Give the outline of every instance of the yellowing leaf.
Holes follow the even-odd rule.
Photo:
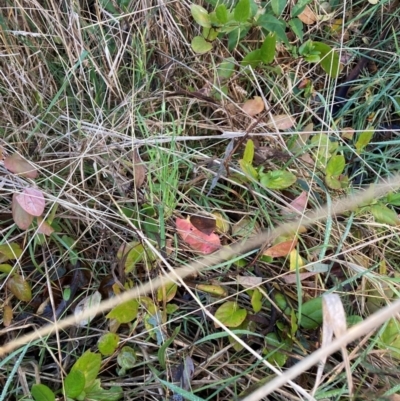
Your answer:
[[[16,274],[10,278],[7,282],[7,287],[15,297],[21,301],[25,302],[29,302],[32,298],[31,288],[29,283],[21,276],[17,274]]]
[[[316,22],[317,18],[316,14],[312,11],[310,7],[307,5],[301,13],[297,16],[304,24],[309,25],[313,24]]]
[[[205,292],[210,294],[214,296],[225,297],[229,294],[228,293],[226,289],[224,287],[215,285],[199,284],[195,286],[197,290]]]
[[[290,253],[290,270],[297,270],[304,266],[305,264],[302,258],[299,254],[297,250],[298,249],[293,249]]]
[[[0,245],[0,263],[1,263],[8,260],[14,260],[19,258],[22,254],[22,250],[18,243],[13,242],[11,243],[7,243]]]
[[[12,322],[13,316],[13,310],[10,305],[5,305],[3,311],[3,323],[5,327],[9,327]]]
[[[114,308],[108,313],[106,317],[110,319],[116,319],[120,323],[128,323],[134,320],[137,316],[139,308],[139,304],[137,300],[131,300],[124,302]]]
[[[275,116],[271,116],[269,121],[267,123],[267,127],[270,129],[286,130],[291,128],[295,125],[295,121],[294,118],[289,115],[285,114],[280,114]]]
[[[260,113],[264,110],[265,106],[264,102],[262,98],[258,96],[255,96],[254,98],[247,101],[243,104],[242,108],[246,113],[252,117]]]
[[[160,302],[165,301],[166,303],[171,301],[175,296],[177,291],[177,286],[176,284],[172,282],[160,287],[157,292],[157,300]]]

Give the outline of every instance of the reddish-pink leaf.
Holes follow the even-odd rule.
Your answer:
[[[34,216],[41,216],[44,210],[45,206],[45,201],[43,193],[40,190],[32,188],[25,188],[22,194],[17,194],[16,199],[20,206],[28,213]]]
[[[54,231],[54,230],[49,223],[48,223],[41,217],[37,217],[38,228],[38,232],[45,235],[50,236]]]
[[[306,272],[302,273],[299,273],[289,274],[281,277],[287,284],[295,284],[297,281],[298,280],[302,281],[317,274],[320,274],[317,272]]]
[[[289,255],[292,250],[296,247],[297,243],[297,238],[295,238],[295,239],[287,241],[282,242],[271,247],[265,251],[264,251],[263,255],[269,256],[274,258],[279,257],[285,257]]]
[[[177,218],[176,223],[177,231],[181,238],[193,249],[202,253],[207,254],[211,253],[219,249],[221,245],[219,237],[214,233],[208,235],[200,231],[192,225],[189,220]]]
[[[16,153],[14,153],[6,158],[4,161],[4,165],[7,169],[13,173],[19,174],[28,178],[34,179],[38,176],[38,172],[35,167],[31,165],[31,164]]]
[[[25,211],[20,205],[16,199],[18,195],[14,193],[13,195],[12,206],[12,213],[13,219],[15,223],[19,228],[23,230],[27,230],[31,224],[33,220],[33,216]]]
[[[300,212],[303,212],[305,209],[307,205],[308,197],[307,192],[303,191],[300,195],[293,200],[290,204],[294,209]]]

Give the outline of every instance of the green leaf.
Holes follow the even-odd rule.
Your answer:
[[[292,18],[294,19],[289,20],[288,24],[299,39],[302,43],[303,39],[303,24],[301,20],[297,18]]]
[[[8,264],[0,264],[0,272],[3,273],[10,274],[12,272],[13,268],[14,267]]]
[[[14,260],[19,258],[22,254],[22,250],[18,243],[9,243],[8,244],[4,244],[0,245],[0,262],[3,262],[9,260]]]
[[[228,301],[220,306],[215,313],[215,317],[222,323],[228,327],[237,327],[242,324],[245,319],[247,315],[247,310],[239,308],[238,304],[232,301]]]
[[[232,56],[228,58],[224,59],[221,63],[217,68],[217,75],[219,80],[225,80],[229,79],[232,75],[235,69],[235,60]]]
[[[177,291],[177,286],[175,283],[171,282],[169,283],[168,283],[164,286],[159,287],[157,291],[157,298],[158,302],[160,302],[165,301],[166,303],[171,301],[175,296]],[[164,297],[164,293],[165,295],[165,300]]]
[[[119,305],[114,308],[108,313],[106,317],[110,319],[116,319],[120,323],[128,323],[134,320],[137,316],[139,308],[139,304],[137,300],[129,300]]]
[[[35,400],[36,401],[54,401],[55,399],[55,395],[51,389],[47,386],[43,384],[35,384],[32,386],[31,393],[32,395]]]
[[[393,358],[400,359],[400,324],[398,320],[392,317],[387,323],[385,328],[380,337],[382,344],[380,344],[381,348],[385,349],[385,351],[389,351],[389,353]]]
[[[361,152],[370,142],[374,134],[374,130],[372,127],[361,133],[358,136],[355,146],[358,152]]]
[[[260,49],[258,49],[248,53],[243,59],[241,63],[244,66],[251,66],[252,68],[256,68],[257,66],[263,62],[261,54]]]
[[[271,4],[270,2],[273,11],[276,16],[279,17],[282,13],[286,6],[286,0],[271,0]]]
[[[318,42],[313,42],[313,46],[314,50],[320,52],[320,64],[323,69],[327,74],[333,78],[337,78],[341,71],[342,67],[338,53],[333,50],[330,46],[324,43]]]
[[[71,369],[71,371],[80,371],[84,375],[85,379],[85,390],[93,384],[99,372],[101,365],[101,358],[100,354],[91,352],[92,351],[88,350],[77,360]]]
[[[228,10],[225,4],[220,4],[216,7],[215,12],[216,16],[219,22],[223,25],[227,23],[228,21]]]
[[[122,387],[113,386],[106,390],[101,387],[100,379],[97,379],[92,385],[86,392],[85,401],[117,401],[123,397]]]
[[[18,274],[14,274],[12,277],[7,280],[7,287],[16,298],[21,301],[25,302],[29,302],[32,298],[32,294],[30,285],[23,277]]]
[[[179,326],[174,329],[174,331],[170,337],[165,341],[159,349],[157,355],[158,353],[158,361],[162,369],[166,369],[166,361],[165,354],[166,356],[166,351],[168,348],[173,342],[175,338],[179,333],[181,328],[180,326]]]
[[[271,63],[274,60],[276,47],[276,34],[274,33],[270,33],[265,39],[260,49],[260,56],[263,62],[267,64]]]
[[[271,171],[265,174],[260,174],[260,183],[266,187],[270,189],[274,189],[278,190],[288,188],[296,182],[297,178],[294,174],[288,171],[282,170],[274,170],[276,171]]]
[[[206,9],[199,5],[192,4],[191,9],[191,13],[194,19],[200,26],[204,27],[209,28],[212,26],[210,17]]]
[[[71,370],[65,379],[64,383],[65,389],[65,395],[70,398],[76,398],[84,391],[85,385],[85,377],[83,373],[79,370]]]
[[[254,312],[257,313],[262,309],[262,294],[259,289],[255,289],[253,292],[251,299],[251,302]]]
[[[319,327],[322,323],[322,316],[323,318],[322,309],[322,297],[317,297],[306,302],[302,305],[301,312],[301,318],[297,313],[298,322],[301,327],[305,329],[315,329]]]
[[[267,354],[267,359],[271,364],[276,365],[280,367],[284,366],[288,358],[288,354],[279,352],[281,350],[289,351],[292,349],[287,342],[282,341],[279,337],[277,333],[268,333],[265,338],[267,344],[268,350],[273,350]]]
[[[343,155],[333,155],[329,160],[325,172],[327,176],[331,176],[336,177],[343,173],[345,166],[345,159]]]
[[[286,44],[289,45],[289,42],[286,33],[286,26],[284,22],[278,19],[272,15],[270,14],[264,14],[259,17],[257,21],[256,24],[269,32],[276,33],[277,37]]]
[[[211,50],[212,49],[212,45],[211,43],[206,41],[203,36],[198,36],[194,37],[191,43],[191,44],[193,51],[194,51],[199,54],[203,54]]]
[[[211,42],[215,40],[218,36],[219,35],[219,31],[217,29],[211,28],[203,28],[202,36],[206,41],[207,42]]]
[[[132,249],[130,249],[125,259],[124,265],[125,269],[124,268],[125,273],[129,273],[135,270],[136,264],[141,262],[145,256],[145,252],[144,247],[141,243],[138,242],[135,244],[132,243]]]
[[[118,373],[119,377],[125,374],[126,370],[130,369],[136,366],[137,360],[136,353],[134,349],[128,346],[124,346],[120,351],[117,357],[117,360],[118,364],[121,368],[119,372]]]
[[[243,161],[245,161],[247,163],[252,164],[254,156],[254,143],[252,139],[248,139],[246,144],[243,156]]]
[[[100,337],[98,344],[98,348],[100,352],[102,355],[107,356],[112,355],[118,346],[119,338],[118,334],[112,333],[106,333]]]
[[[347,188],[349,184],[349,181],[347,176],[331,176],[327,175],[325,178],[325,181],[329,188],[336,190]]]
[[[235,8],[234,9],[234,17],[235,21],[240,22],[245,22],[249,19],[251,10],[250,7],[250,0],[239,0]]]
[[[311,1],[312,0],[298,0],[296,4],[294,5],[292,9],[291,14],[292,17],[296,17],[303,12],[305,8]]]
[[[247,177],[252,178],[256,180],[258,179],[258,173],[256,169],[249,163],[244,160],[240,159],[242,160],[239,160],[239,164],[243,172]]]
[[[380,203],[377,204],[372,206],[371,207],[371,212],[374,217],[376,221],[376,222],[384,224],[392,225],[394,226],[399,224],[399,218],[396,213],[396,212],[384,205]]]
[[[386,198],[387,202],[390,204],[394,206],[400,206],[400,193],[389,193]]]

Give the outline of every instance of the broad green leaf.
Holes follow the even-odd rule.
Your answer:
[[[297,18],[290,19],[288,23],[291,28],[295,34],[299,39],[302,43],[303,39],[303,24],[301,20]]]
[[[380,203],[379,203],[375,205],[372,205],[370,210],[376,221],[376,222],[384,224],[393,225],[398,225],[399,223],[399,218],[396,213],[396,212],[384,205]]]
[[[238,22],[245,22],[249,19],[251,10],[250,5],[250,0],[239,0],[235,8],[234,9],[234,19]]]
[[[34,384],[31,389],[31,393],[35,401],[54,401],[55,399],[55,395],[51,389],[47,386],[43,384]]]
[[[103,335],[99,338],[98,344],[98,348],[101,354],[105,356],[107,356],[112,355],[117,348],[118,347],[119,337],[117,334],[113,333],[107,333]]]
[[[288,188],[296,182],[297,178],[294,174],[288,171],[282,170],[274,170],[276,171],[271,171],[265,174],[260,174],[260,183],[266,187],[270,189],[274,189],[278,190]]]
[[[158,302],[162,302],[164,301],[167,303],[171,301],[175,296],[177,291],[177,286],[175,283],[171,282],[163,286],[162,286],[158,289],[157,294],[157,298]]]
[[[336,177],[343,173],[345,166],[345,159],[343,155],[333,155],[329,160],[326,169],[326,175]]]
[[[22,254],[22,250],[18,243],[11,242],[13,243],[4,244],[0,245],[0,262],[3,262],[9,260],[14,260],[19,258]]]
[[[270,4],[275,15],[278,17],[281,15],[286,6],[287,1],[285,0],[271,0]]]
[[[276,35],[275,33],[271,33],[269,34],[268,34],[263,43],[260,49],[260,56],[263,62],[267,64],[271,63],[274,59],[275,55],[276,43]]]
[[[91,386],[94,382],[99,372],[101,365],[101,355],[97,353],[94,353],[88,350],[77,360],[71,369],[71,371],[80,371],[84,375],[85,381],[85,390]]]
[[[339,176],[328,176],[328,174],[325,178],[325,181],[328,187],[332,189],[338,190],[348,188],[349,184],[349,181],[348,176],[341,175]]]
[[[222,25],[227,23],[228,21],[228,10],[225,4],[220,4],[216,7],[215,12],[216,16],[218,20]]]
[[[100,379],[96,379],[92,386],[86,390],[85,401],[117,401],[123,397],[123,392],[121,387],[117,386],[113,386],[107,389],[102,389]]]
[[[360,133],[358,136],[355,146],[358,152],[361,152],[370,142],[374,134],[374,129],[372,128],[370,128],[365,131]]]
[[[65,389],[65,395],[70,398],[76,398],[84,391],[85,385],[85,377],[83,373],[79,370],[71,370],[65,379],[64,383]]]
[[[204,39],[205,38],[201,36],[197,36],[195,37],[194,37],[191,43],[192,48],[195,52],[199,54],[203,54],[211,50],[212,48],[212,44]]]
[[[114,308],[108,313],[106,317],[110,319],[116,319],[120,323],[128,323],[134,320],[137,316],[139,308],[139,304],[137,300],[131,300],[124,302]]]
[[[315,329],[319,327],[322,323],[323,312],[322,311],[322,297],[318,297],[310,300],[302,304],[301,311],[301,318],[297,313],[298,322],[301,327],[305,329]]]
[[[235,69],[235,59],[232,57],[231,57],[224,59],[221,63],[217,68],[217,75],[220,81],[221,80],[225,80],[229,79],[232,75]]]
[[[137,359],[135,350],[132,348],[128,346],[123,346],[125,347],[122,347],[117,357],[117,359],[118,365],[122,368],[118,371],[118,375],[121,376],[125,374],[127,370],[132,368],[135,367]]]
[[[251,299],[251,301],[252,307],[255,313],[258,313],[262,308],[262,294],[259,289],[255,289],[253,292]]]
[[[320,64],[321,66],[327,74],[333,78],[337,78],[341,71],[342,67],[338,53],[333,50],[330,46],[324,43],[320,42],[313,42],[313,47],[316,51],[320,52],[320,59],[321,57]]]
[[[257,66],[263,62],[261,54],[260,49],[258,49],[248,53],[243,59],[241,63],[244,66],[251,66],[252,68],[256,68]]]
[[[380,337],[381,343],[382,341],[381,347],[388,351],[393,358],[400,359],[400,324],[398,320],[393,318],[388,321],[384,330]]]
[[[286,25],[284,21],[278,19],[270,14],[264,14],[259,17],[256,24],[269,32],[276,33],[278,39],[282,41],[289,46],[289,42],[286,33]]]
[[[203,28],[202,35],[206,42],[211,42],[215,40],[218,36],[219,35],[219,31],[217,29],[211,28]]]
[[[267,358],[268,362],[269,362],[275,366],[283,367],[287,361],[288,355],[287,353],[283,353],[279,352],[281,350],[290,351],[290,347],[288,343],[280,339],[277,333],[268,333],[265,338],[267,345],[268,349],[264,352],[267,353]]]
[[[247,163],[252,164],[254,156],[254,143],[252,139],[248,139],[246,143],[246,144],[243,156],[243,161],[245,161]]]
[[[29,283],[21,276],[18,274],[16,274],[7,280],[7,287],[15,297],[21,301],[25,302],[29,302],[32,298],[31,287]]]
[[[228,301],[220,306],[215,313],[215,317],[222,323],[228,327],[237,327],[242,324],[245,319],[247,315],[246,309],[239,308],[238,304],[232,301]]]
[[[392,205],[395,206],[400,206],[400,192],[398,193],[389,193],[386,198],[387,202]]]
[[[210,17],[206,9],[199,5],[192,4],[191,9],[191,13],[194,19],[200,26],[204,27],[209,28],[212,26]]]
[[[138,243],[132,247],[129,251],[126,257],[124,264],[125,270],[124,268],[125,273],[129,273],[135,270],[136,264],[141,262],[145,256],[145,251],[144,246],[140,243]]]
[[[291,14],[292,17],[295,17],[302,13],[307,5],[311,3],[311,0],[298,0],[292,9]]]

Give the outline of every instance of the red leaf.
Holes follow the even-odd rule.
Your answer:
[[[200,231],[192,225],[189,220],[177,218],[176,223],[177,231],[181,238],[193,249],[202,253],[207,254],[212,253],[221,247],[219,236],[214,233],[208,235]]]
[[[45,235],[49,236],[54,232],[54,228],[50,227],[52,226],[40,217],[37,217],[38,228],[38,232]]]
[[[28,213],[34,216],[39,216],[43,213],[45,206],[45,201],[43,193],[39,190],[32,188],[25,188],[22,194],[17,194],[16,199],[20,206]]]
[[[34,179],[38,176],[38,172],[34,166],[33,166],[26,160],[16,153],[14,153],[6,158],[4,161],[4,165],[7,169],[13,173],[19,174],[28,178]]]
[[[296,247],[297,243],[297,238],[295,238],[295,239],[287,241],[282,242],[271,247],[264,252],[263,255],[269,256],[274,258],[279,257],[285,257],[289,255],[292,250]]]
[[[33,216],[25,211],[20,205],[16,199],[18,195],[14,193],[13,195],[12,206],[12,213],[13,219],[15,223],[19,228],[23,230],[27,230],[31,224],[33,220]]]

